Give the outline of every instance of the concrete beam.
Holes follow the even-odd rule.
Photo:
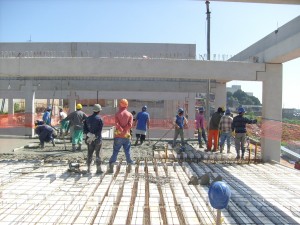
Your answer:
[[[236,55],[228,61],[256,61],[262,63],[283,63],[296,58],[300,57],[300,15],[294,19],[279,28],[262,39]]]
[[[66,79],[75,78],[79,79],[100,78],[125,78],[127,81],[133,78],[146,79],[151,79],[188,80],[214,79],[217,80],[236,80],[237,78],[240,80],[255,81],[257,72],[265,70],[265,65],[260,63],[225,62],[213,61],[185,60],[148,59],[109,58],[2,58],[0,61],[0,77],[19,77],[20,79],[28,77],[35,79],[42,79],[49,78],[56,79]]]

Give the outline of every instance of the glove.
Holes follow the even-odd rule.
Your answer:
[[[91,144],[96,138],[95,134],[93,134],[89,132],[87,135],[86,143]]]

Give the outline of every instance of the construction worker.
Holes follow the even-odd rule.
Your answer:
[[[76,151],[76,150],[80,151],[81,149],[83,138],[83,122],[87,117],[85,113],[83,112],[82,111],[82,106],[81,104],[77,104],[76,107],[76,111],[73,112],[68,115],[63,121],[70,121],[71,124],[73,128],[72,139],[72,151]],[[76,146],[78,143],[78,148],[76,148]]]
[[[55,142],[54,138],[58,137],[57,136],[57,133],[55,129],[52,127],[46,124],[43,123],[45,122],[38,121],[34,124],[36,125],[35,132],[39,137],[40,142],[40,146],[43,150],[45,142],[52,142],[53,147],[55,146]]]
[[[227,145],[227,153],[230,153],[230,148],[231,142],[230,144],[231,132],[232,134],[231,130],[233,119],[231,116],[231,112],[228,108],[225,112],[225,115],[223,115],[220,121],[219,125],[219,129],[221,133],[220,140],[220,152],[222,153],[224,149],[225,141],[226,139]]]
[[[211,151],[212,143],[213,138],[214,140],[214,147],[212,151],[212,152],[216,152],[218,150],[219,136],[219,124],[220,120],[224,113],[224,109],[221,107],[219,107],[216,112],[213,113],[209,123],[208,141],[207,148],[205,151]]]
[[[86,139],[85,141],[88,147],[87,166],[87,172],[90,173],[90,168],[92,161],[94,151],[95,151],[96,157],[96,174],[101,174],[102,172],[101,167],[101,163],[100,152],[102,144],[102,135],[103,121],[99,114],[102,109],[100,104],[95,104],[93,108],[93,114],[87,118],[84,122],[84,132],[86,135]]]
[[[181,138],[181,144],[183,148],[185,146],[184,139],[184,127],[187,125],[188,121],[184,116],[184,110],[181,108],[179,108],[178,111],[178,113],[174,119],[173,123],[175,128],[175,130],[173,142],[173,147],[177,146],[176,145],[176,141],[178,137],[179,134]]]
[[[65,133],[68,128],[68,126],[69,122],[65,120],[64,120],[67,116],[67,114],[63,111],[63,107],[60,106],[59,108],[59,112],[60,128],[60,134],[61,136]]]
[[[147,111],[147,106],[143,106],[142,109],[142,111],[137,114],[136,121],[137,122],[136,129],[136,140],[135,145],[137,145],[139,140],[140,140],[140,144],[142,145],[145,140],[147,132],[149,129],[150,120],[150,116],[148,112]]]
[[[118,154],[121,147],[123,146],[124,152],[125,152],[126,162],[129,164],[135,164],[135,163],[131,158],[130,154],[131,146],[131,141],[130,130],[133,124],[133,118],[132,114],[128,111],[127,112],[128,103],[127,99],[121,99],[119,102],[119,110],[115,115],[115,125],[116,129],[114,133],[113,153],[109,161],[109,173],[113,173],[113,163],[115,163],[117,159]]]
[[[232,132],[234,132],[235,136],[235,146],[237,155],[236,159],[244,159],[245,148],[244,143],[245,145],[246,136],[246,132],[247,132],[246,128],[246,124],[256,124],[257,122],[257,120],[251,120],[245,117],[244,118],[245,110],[243,107],[239,107],[241,108],[238,108],[238,115],[233,118],[232,127]],[[240,155],[240,148],[242,152],[241,158]]]
[[[45,111],[43,115],[42,120],[43,120],[45,124],[50,125],[51,123],[51,109],[52,111],[51,106],[48,106]]]
[[[199,148],[203,148],[202,141],[201,137],[202,137],[205,143],[206,144],[207,144],[206,133],[205,134],[204,121],[205,117],[204,116],[204,107],[199,107],[198,112],[196,115],[196,127],[198,136],[198,140]]]

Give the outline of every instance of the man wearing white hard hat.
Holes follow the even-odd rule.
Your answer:
[[[88,147],[87,166],[87,172],[90,173],[90,167],[92,162],[93,154],[95,151],[96,157],[96,174],[100,174],[102,173],[100,152],[102,144],[102,137],[103,121],[100,115],[99,114],[102,109],[100,104],[95,104],[93,108],[93,114],[87,118],[84,122],[84,132],[86,135],[86,139],[85,141]]]

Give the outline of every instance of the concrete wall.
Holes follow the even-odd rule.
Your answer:
[[[144,57],[155,58],[166,58],[189,59],[196,59],[196,44],[172,44],[164,43],[166,44],[156,43],[101,43],[79,42],[69,42],[65,43],[61,42],[55,43],[36,43],[26,42],[24,43],[0,43],[0,57],[90,57],[95,58],[102,57],[106,57],[110,58],[115,57],[125,57],[140,58]]]

